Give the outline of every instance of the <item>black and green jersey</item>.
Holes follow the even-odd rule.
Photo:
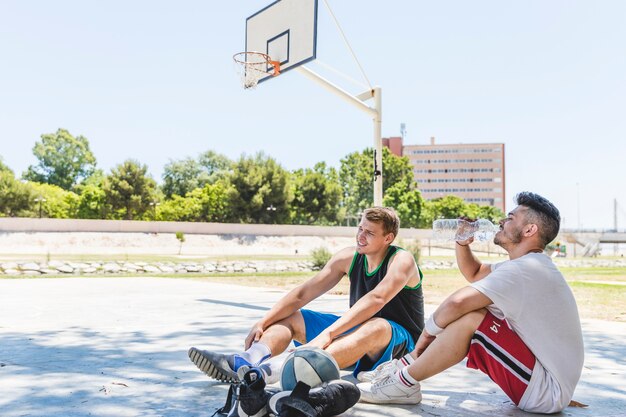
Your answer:
[[[414,287],[406,286],[378,312],[374,316],[394,321],[404,327],[413,337],[416,342],[424,326],[424,317],[423,294],[421,285],[423,276],[419,266],[420,283]],[[378,267],[371,273],[367,272],[368,268],[366,255],[355,253],[349,273],[350,283],[350,303],[351,307],[361,298],[374,289],[385,277],[390,260],[398,251],[404,249],[394,246],[390,246],[384,259]]]

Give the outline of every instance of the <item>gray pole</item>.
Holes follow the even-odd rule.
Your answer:
[[[617,232],[618,226],[617,206],[617,199],[614,199],[614,225],[613,225],[615,232]]]
[[[374,116],[374,147],[375,151],[374,172],[374,206],[382,206],[383,192],[383,164],[382,156],[383,152],[382,147],[382,89],[379,87],[374,87],[374,109],[377,110]]]
[[[615,197],[614,202],[614,223],[613,227],[615,232],[617,233],[618,229],[617,207],[617,200]],[[614,247],[614,256],[617,256],[619,251],[619,244],[615,242]]]

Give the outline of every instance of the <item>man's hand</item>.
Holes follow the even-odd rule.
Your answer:
[[[260,323],[262,322],[257,322],[252,328],[249,333],[245,340],[244,349],[245,350],[249,349],[251,345],[255,342],[258,342],[263,334],[264,330],[264,326]]]
[[[456,243],[460,246],[464,246],[464,247],[469,245],[474,241],[474,237],[472,235],[471,237],[465,240],[459,241],[457,239]]]
[[[330,345],[333,340],[330,334],[331,333],[326,330],[324,330],[316,337],[305,345],[305,346],[310,347],[317,347],[321,349],[324,349]]]
[[[436,337],[429,334],[424,330],[423,330],[415,346],[416,357],[419,357],[436,338]]]
[[[463,221],[459,222],[459,227],[456,233],[456,240],[458,244],[462,246],[466,246],[470,244],[474,241],[473,234],[477,231],[476,229],[477,227],[475,223],[477,219],[473,219],[466,216],[460,216],[458,219]],[[468,235],[472,236],[470,238],[458,241],[458,238],[464,236]]]

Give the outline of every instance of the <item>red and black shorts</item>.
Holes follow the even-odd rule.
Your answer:
[[[535,356],[516,333],[511,329],[507,321],[498,319],[488,312],[473,336],[468,354],[467,367],[480,370],[489,376],[507,395],[514,403],[518,405],[529,383],[535,363]]]

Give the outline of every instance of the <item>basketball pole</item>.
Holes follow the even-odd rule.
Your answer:
[[[377,86],[373,88],[374,100],[374,108],[376,109],[376,113],[374,117],[374,147],[375,151],[374,172],[374,206],[382,206],[383,194],[383,162],[382,157],[383,153],[382,146],[382,88]]]
[[[316,82],[329,91],[333,93],[372,117],[373,121],[374,142],[373,183],[374,206],[382,206],[383,194],[383,174],[382,151],[382,88],[377,86],[362,93],[354,96],[319,75],[305,66],[302,65],[295,68],[297,70],[308,78]],[[374,107],[372,108],[363,102],[370,99],[374,99]]]

